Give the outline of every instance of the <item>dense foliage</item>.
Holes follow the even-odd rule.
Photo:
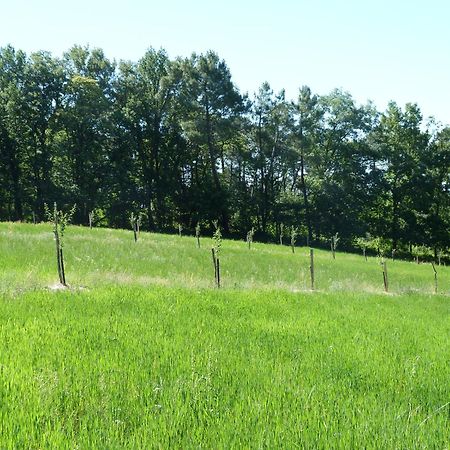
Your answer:
[[[149,49],[138,62],[111,62],[101,50],[75,46],[59,59],[46,52],[26,54],[9,46],[0,50],[0,220],[44,220],[44,204],[77,205],[74,223],[88,224],[90,212],[95,211],[97,221],[112,227],[128,227],[130,214],[144,213],[143,229],[168,230],[181,226],[193,230],[198,222],[207,230],[218,219],[224,234],[244,236],[254,227],[256,239],[278,239],[282,227],[299,227],[299,241],[320,242],[338,233],[344,246],[357,236],[371,235],[388,239],[393,249],[424,243],[436,251],[449,247],[450,205],[448,193],[450,174],[450,129],[430,121],[425,124],[418,105],[408,103],[403,109],[392,102],[382,114],[370,104],[358,106],[350,94],[337,90],[323,96],[316,95],[306,86],[300,88],[297,101],[286,101],[284,92],[276,93],[265,82],[253,97],[241,94],[233,83],[227,64],[212,52],[172,61],[164,50]]]

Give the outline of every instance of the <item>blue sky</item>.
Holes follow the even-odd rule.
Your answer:
[[[212,49],[225,59],[239,88],[252,93],[266,79],[276,91],[285,87],[288,98],[295,98],[299,86],[307,84],[318,94],[324,94],[337,87],[349,91],[359,103],[372,99],[379,109],[384,109],[391,98],[403,106],[406,102],[418,102],[425,117],[433,115],[442,122],[450,124],[450,0],[373,0],[297,0],[260,1],[248,0],[209,1],[79,0],[68,2],[61,0],[0,0],[1,12],[0,47],[9,44],[26,51],[48,50],[58,57],[75,43],[103,48],[108,58],[138,60],[149,46],[165,48],[171,57],[187,55]]]

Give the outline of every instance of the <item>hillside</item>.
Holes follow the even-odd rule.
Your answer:
[[[136,244],[133,239],[133,234],[130,230],[91,229],[69,225],[65,238],[65,254],[67,281],[73,288],[86,288],[93,289],[103,286],[132,285],[147,287],[155,285],[206,289],[214,287],[214,271],[211,256],[212,238],[201,238],[201,249],[197,248],[195,237],[142,233]],[[224,241],[222,246],[221,265],[223,289],[280,290],[293,292],[310,291],[309,248],[297,247],[294,255],[288,246],[254,243],[250,251],[244,241]],[[14,292],[32,289],[43,289],[53,286],[58,279],[54,251],[53,235],[49,224],[30,225],[26,224],[0,223],[0,249],[1,267],[5,268],[0,275],[0,292]],[[382,293],[384,289],[382,271],[378,258],[370,257],[365,261],[362,255],[348,254],[337,252],[335,261],[329,251],[315,250],[315,288],[322,292],[353,292]],[[434,292],[434,275],[431,264],[417,264],[410,262],[388,260],[389,292],[395,294],[414,292],[429,294]],[[450,294],[450,270],[446,267],[437,267],[439,293]]]

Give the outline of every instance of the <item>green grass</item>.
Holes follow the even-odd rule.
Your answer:
[[[449,269],[438,267],[440,295],[433,295],[433,271],[427,263],[387,262],[392,294],[384,295],[381,269],[374,258],[366,262],[361,256],[338,253],[334,262],[329,252],[316,251],[317,292],[309,292],[307,249],[297,249],[295,256],[289,248],[255,243],[250,252],[244,242],[224,241],[221,260],[224,289],[215,290],[209,240],[205,238],[199,251],[194,238],[146,234],[135,245],[131,232],[68,227],[66,245],[68,290],[53,290],[57,276],[50,225],[23,225],[4,223],[0,227],[0,448],[431,448],[449,449],[450,423],[450,344]]]
[[[134,243],[132,230],[91,229],[69,226],[66,232],[65,258],[68,283],[73,286],[93,288],[122,285],[137,286],[147,286],[157,285],[195,289],[212,288],[214,284],[214,276],[211,254],[211,238],[201,238],[202,247],[198,250],[195,238],[142,233],[138,242]],[[222,285],[225,289],[278,290],[294,292],[309,291],[309,248],[297,248],[294,255],[288,246],[271,245],[254,243],[250,251],[244,241],[224,241],[221,258]],[[51,226],[44,224],[39,225],[0,223],[0,260],[5,270],[0,276],[0,292],[8,293],[21,292],[31,289],[43,289],[57,282],[56,260]],[[384,291],[381,267],[377,258],[372,257],[366,262],[362,256],[337,252],[335,261],[329,251],[315,250],[315,270],[316,288],[320,291],[330,291],[380,293]],[[396,294],[411,292],[420,292],[426,294],[434,292],[434,275],[431,265],[388,260],[388,269],[390,292]],[[438,266],[439,292],[450,295],[450,269]]]

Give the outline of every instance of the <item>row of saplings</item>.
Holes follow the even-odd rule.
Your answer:
[[[65,213],[61,210],[58,210],[56,202],[55,202],[52,210],[45,204],[45,211],[47,218],[53,225],[53,232],[55,237],[56,249],[56,256],[59,280],[63,286],[67,286],[65,274],[64,256],[63,249],[63,238],[66,227],[71,220],[76,208],[75,204],[70,211]],[[219,289],[221,285],[220,268],[220,255],[222,243],[222,235],[217,221],[214,222],[215,230],[213,234],[213,245],[211,249],[214,270],[215,284]],[[130,223],[133,231],[134,241],[137,242],[140,234],[140,229],[142,222],[142,215],[130,214]],[[384,288],[387,293],[389,289],[388,276],[386,259],[381,256],[380,261],[382,269]],[[312,290],[315,290],[314,275],[314,250],[310,247],[310,285]],[[290,244],[292,252],[295,253],[295,247],[298,231],[293,225],[290,229]],[[335,254],[339,239],[337,232],[331,239],[330,245],[333,258],[335,260]],[[253,228],[247,233],[246,240],[249,251],[253,242],[254,232]],[[437,271],[434,262],[431,262],[434,274],[434,292],[438,293]],[[200,225],[198,222],[195,228],[195,234],[198,248],[200,248]],[[95,213],[93,211],[89,213],[89,225],[91,229],[93,225]],[[283,245],[283,238],[284,234],[283,225],[281,225],[280,240],[280,245]],[[363,256],[367,262],[366,248],[363,244]],[[180,238],[182,235],[182,227],[180,224],[178,227]],[[394,252],[391,257],[394,259]]]

